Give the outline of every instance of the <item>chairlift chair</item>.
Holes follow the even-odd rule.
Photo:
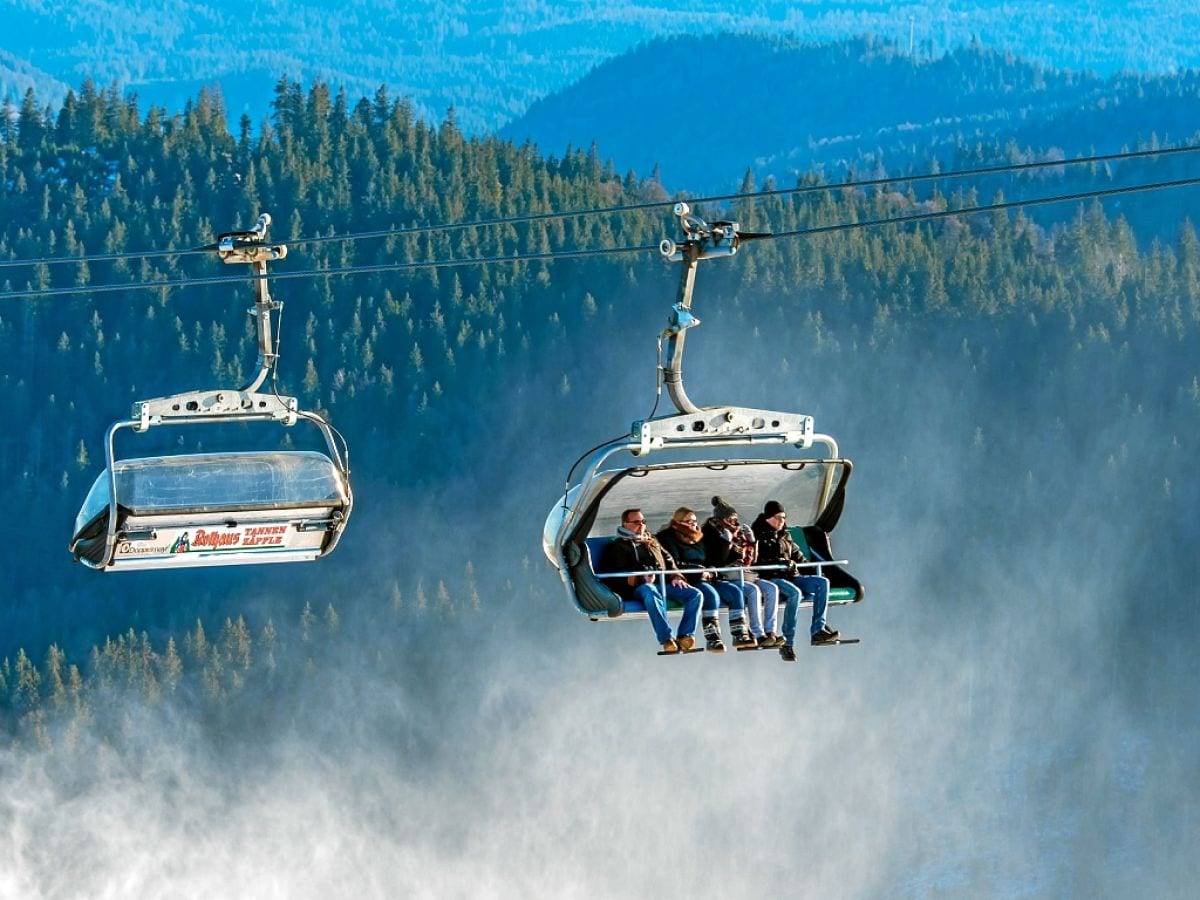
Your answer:
[[[810,561],[802,568],[830,579],[830,605],[858,603],[866,595],[862,584],[833,553],[829,536],[840,519],[852,466],[831,436],[815,432],[812,416],[743,407],[698,408],[683,391],[682,358],[686,330],[700,323],[689,311],[698,260],[735,254],[741,240],[757,237],[740,233],[735,222],[706,223],[681,202],[674,208],[686,235],[681,245],[665,239],[659,248],[666,259],[685,262],[679,294],[666,331],[667,357],[662,380],[678,413],[635,422],[629,434],[600,446],[583,459],[579,482],[568,481],[566,492],[550,512],[543,530],[543,551],[559,572],[572,605],[592,621],[647,617],[641,601],[622,599],[604,583],[603,577],[633,573],[596,573],[601,551],[616,533],[624,509],[641,508],[653,533],[667,524],[676,508],[688,505],[705,519],[711,496],[719,495],[737,509],[743,522],[752,522],[768,499],[780,501],[789,512],[789,531]],[[772,567],[753,566],[761,577],[773,577]],[[739,569],[730,569],[722,577],[745,577]]]
[[[105,467],[92,486],[77,517],[69,548],[78,562],[103,572],[314,560],[330,553],[340,540],[353,506],[346,447],[327,420],[316,413],[300,410],[296,398],[259,390],[274,372],[278,354],[272,349],[271,312],[282,307],[268,295],[266,262],[284,258],[287,247],[265,243],[270,216],[263,213],[252,231],[222,234],[214,246],[223,262],[251,264],[257,300],[251,312],[258,325],[259,373],[242,389],[199,390],[135,403],[131,418],[112,423],[105,437]],[[291,426],[302,420],[319,428],[328,452],[285,450],[189,454],[116,459],[115,435],[126,428],[138,434],[162,426],[252,423]]]

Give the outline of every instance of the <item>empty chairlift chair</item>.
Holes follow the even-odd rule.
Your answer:
[[[265,278],[266,261],[284,257],[287,248],[264,244],[269,217],[264,214],[253,231],[222,235],[216,247],[223,261],[251,263],[257,276],[255,314],[259,336],[259,372],[253,382],[239,390],[196,391],[136,403],[130,419],[113,423],[105,439],[106,466],[92,486],[77,517],[70,550],[78,561],[94,569],[110,571],[316,560],[334,550],[354,506],[345,447],[328,422],[316,413],[299,410],[296,398],[259,391],[278,360],[271,348],[271,312],[281,305],[270,299]],[[271,449],[247,452],[203,453],[116,459],[114,438],[123,428],[141,433],[158,426],[245,423],[290,426],[302,420],[315,425],[323,435],[327,452]]]
[[[98,569],[119,570],[315,560],[333,549],[340,536],[351,502],[347,481],[332,459],[321,453],[306,451],[195,454],[118,460],[97,478],[77,518],[71,550],[79,561]]]

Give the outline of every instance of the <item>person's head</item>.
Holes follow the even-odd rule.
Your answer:
[[[695,510],[688,507],[680,507],[674,513],[672,517],[671,524],[676,525],[690,526],[694,528],[698,526],[698,519]]]
[[[736,509],[727,501],[718,495],[712,498],[713,512],[714,518],[727,521],[736,524],[738,516]]]
[[[625,510],[622,514],[622,526],[629,531],[639,534],[645,530],[645,519],[644,515],[640,509],[634,508]]]
[[[784,527],[787,521],[786,512],[782,504],[775,500],[769,500],[764,507],[763,514],[767,522],[777,529]]]

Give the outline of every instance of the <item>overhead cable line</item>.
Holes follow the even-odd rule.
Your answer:
[[[444,268],[460,266],[545,261],[643,252],[657,249],[658,244],[626,247],[552,251],[484,257],[359,265],[346,267],[285,272],[273,272],[259,276],[249,276],[249,280],[263,280],[278,281],[318,277],[325,277]],[[207,286],[233,283],[244,284],[248,277],[243,275],[186,278],[148,282],[24,290],[0,294],[0,301],[33,297],[55,297],[91,293],[109,293],[123,291]]]
[[[896,184],[960,179],[1058,167],[1089,165],[1200,152],[1200,145],[1123,152],[1057,160],[1047,160],[932,173],[900,175],[843,182],[811,184],[741,193],[732,193],[687,199],[693,205],[741,200],[755,200],[836,190],[872,188]],[[394,238],[477,228],[509,226],[599,215],[609,215],[672,207],[677,200],[671,199],[613,206],[537,213],[480,220],[385,229],[324,236],[301,237],[281,242],[293,248],[333,242],[349,242],[390,237]],[[215,248],[215,244],[195,248],[11,260],[0,260],[0,269],[40,265],[85,264],[210,254]]]
[[[9,268],[23,266],[94,263],[103,262],[111,262],[211,254],[216,247],[204,247],[179,250],[167,250],[60,257],[49,257],[21,260],[0,260],[0,268]]]
[[[956,216],[967,216],[1037,206],[1200,185],[1200,177],[1092,190],[1063,195],[998,202],[984,205],[946,209],[886,218],[812,226],[783,232],[743,235],[744,240],[761,240],[799,237],[865,228],[930,221]],[[464,266],[540,262],[659,251],[659,244],[638,246],[550,251],[479,257],[356,265],[343,267],[285,272],[272,272],[249,279],[275,281],[447,268]],[[0,293],[0,301],[37,297],[53,298],[72,295],[205,286],[246,282],[247,276],[214,276],[145,282],[23,290]]]
[[[1151,191],[1200,185],[1200,177],[1111,188],[1048,197],[999,202],[977,206],[954,208],[910,215],[863,221],[810,227],[788,231],[770,233],[764,236],[770,238],[785,238],[830,233],[860,228],[935,220],[961,215],[970,215],[1008,210],[1026,207],[1062,203]]]
[[[893,184],[944,179],[958,179],[1072,165],[1095,164],[1169,155],[1200,152],[1200,145],[1164,149],[1132,151],[1061,160],[1017,163],[955,171],[891,176],[836,183],[809,184],[741,193],[734,193],[687,199],[693,205],[741,200],[751,200],[845,189],[869,188]],[[290,247],[338,241],[348,241],[485,227],[490,227],[604,214],[608,215],[671,207],[678,201],[672,199],[562,212],[545,212],[512,217],[437,225],[416,226],[403,229],[392,229],[295,239],[286,242]]]

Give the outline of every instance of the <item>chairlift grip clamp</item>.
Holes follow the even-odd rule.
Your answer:
[[[271,221],[269,213],[263,213],[259,217],[253,230],[224,233],[218,236],[217,251],[221,260],[228,264],[263,264],[285,258],[287,253],[287,246],[282,244],[273,245],[266,243],[266,233]]]
[[[668,262],[683,262],[691,249],[695,260],[736,255],[739,243],[739,225],[735,222],[720,221],[710,224],[692,213],[689,205],[683,201],[675,204],[672,212],[679,218],[684,237],[680,243],[664,237],[659,246],[660,253]]]

